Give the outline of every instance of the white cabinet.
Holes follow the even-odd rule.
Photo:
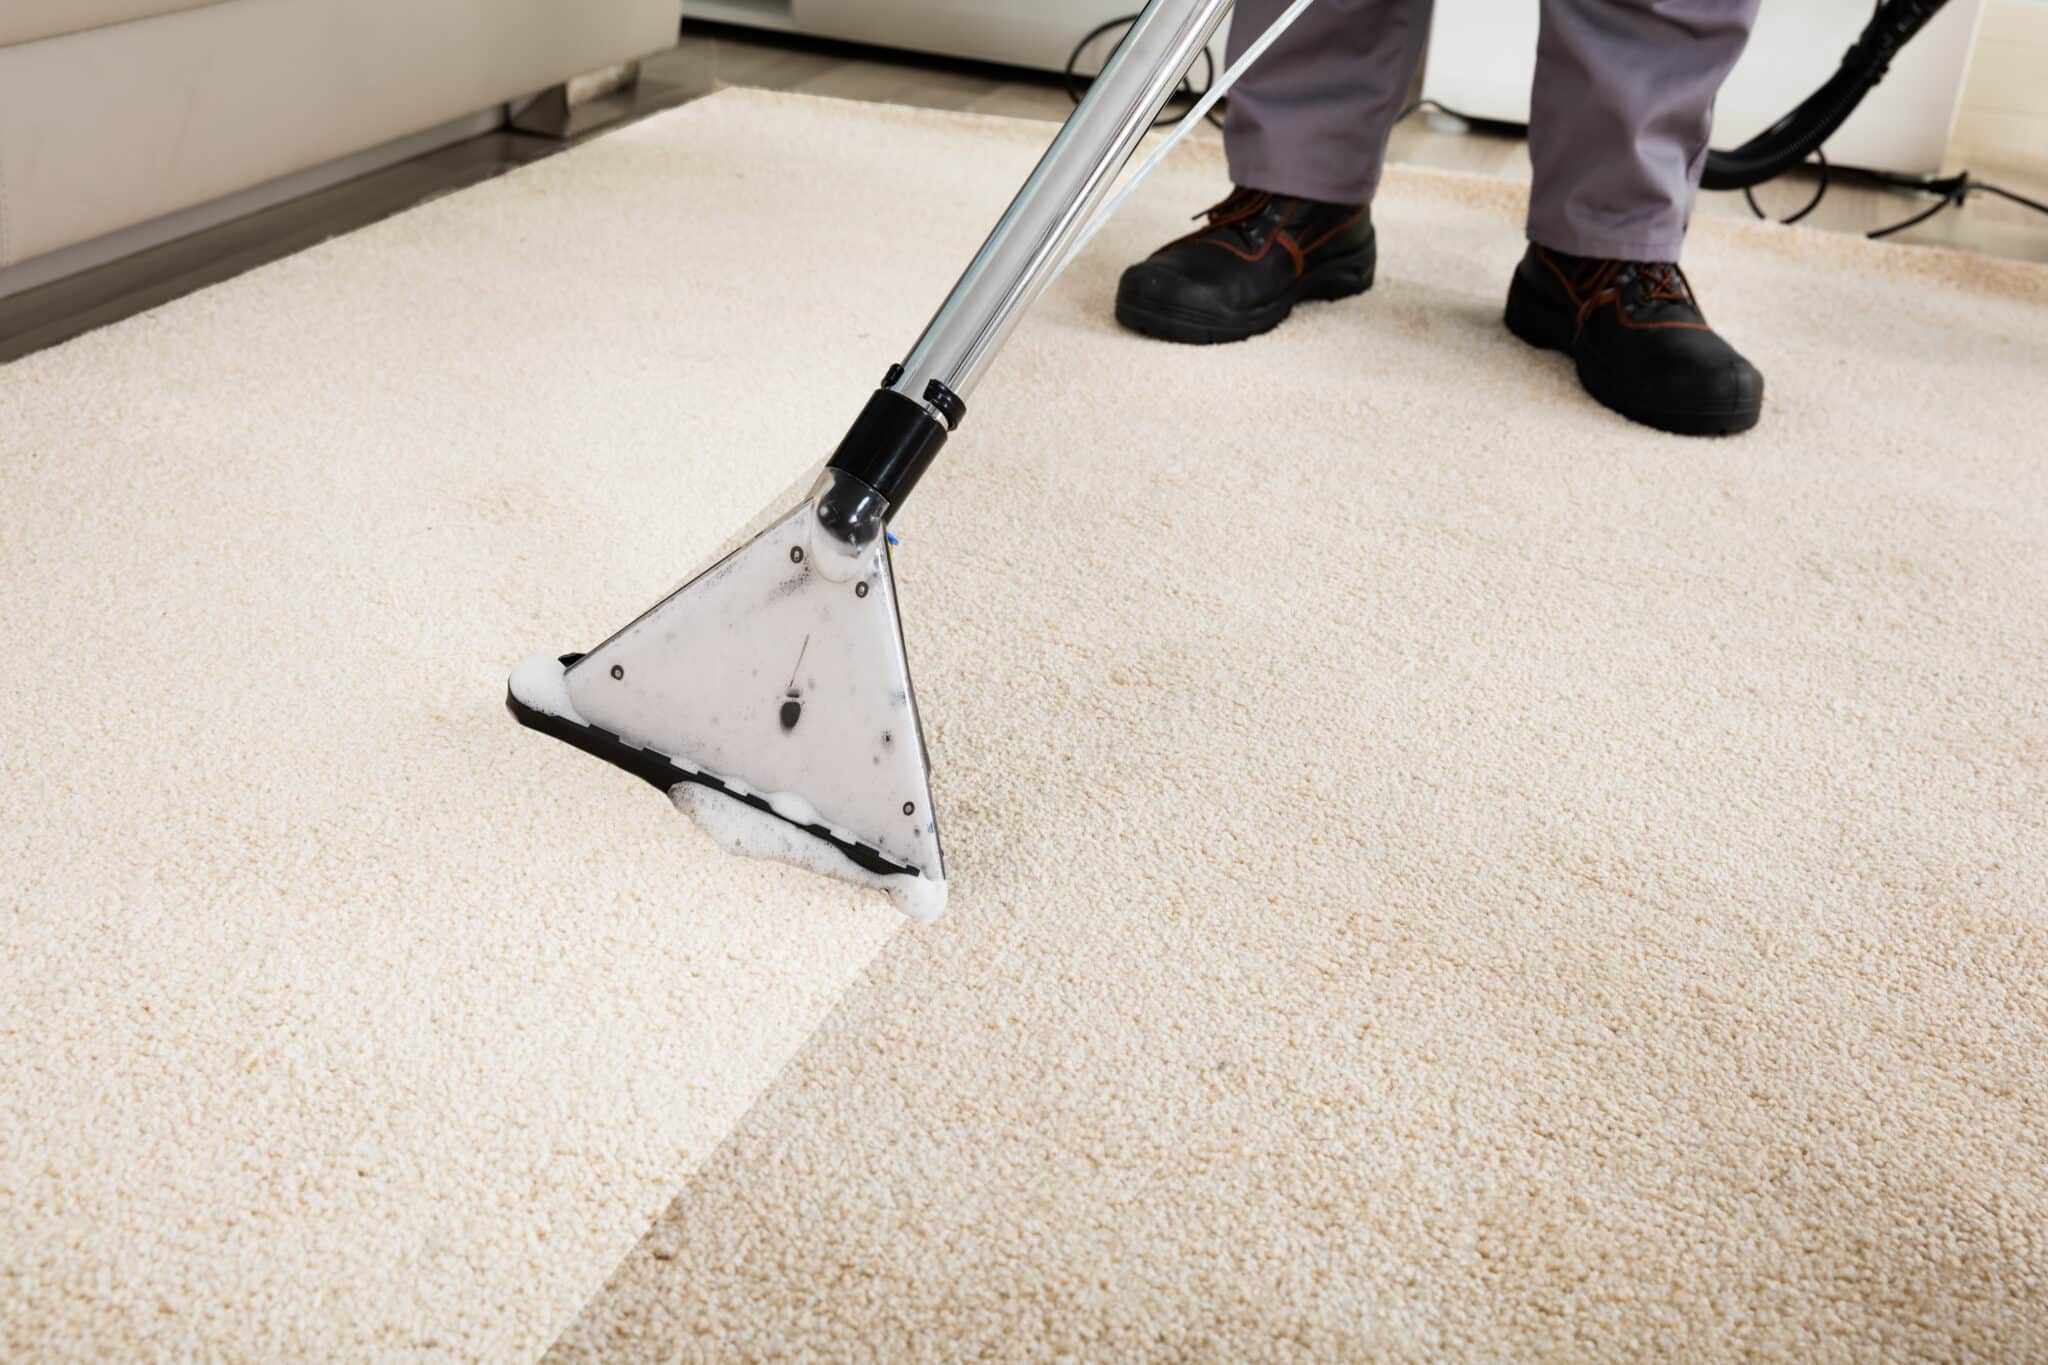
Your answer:
[[[1886,77],[1824,148],[1827,157],[1842,164],[1926,175],[1941,169],[1983,0],[1952,0],[1903,51]],[[1840,59],[1871,15],[1871,0],[1764,0],[1751,41],[1717,100],[1714,145],[1728,149],[1770,126],[1836,71]],[[1437,0],[1425,67],[1423,95],[1474,117],[1517,123],[1528,122],[1539,12],[1537,0]]]
[[[684,17],[739,24],[1052,71],[1061,71],[1081,37],[1105,21],[1139,10],[1143,0],[924,0],[684,0]],[[1212,44],[1220,64],[1228,22]],[[1097,63],[1107,53],[1107,47],[1090,53]]]

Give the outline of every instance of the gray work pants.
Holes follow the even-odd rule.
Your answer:
[[[1744,47],[1759,0],[1542,0],[1529,141],[1534,176],[1526,234],[1537,244],[1581,256],[1677,260],[1708,144],[1714,96]],[[1407,94],[1427,33],[1431,0],[1317,0],[1232,90],[1225,137],[1232,178],[1240,186],[1337,203],[1369,202],[1378,184],[1391,125]],[[1279,15],[1288,0],[1238,0],[1229,41],[1233,59]]]

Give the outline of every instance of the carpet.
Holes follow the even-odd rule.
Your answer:
[[[499,705],[505,668],[534,648],[587,646],[648,604],[815,465],[925,319],[1045,141],[1045,126],[730,91],[0,370],[0,605],[15,633],[4,742],[11,889],[0,957],[0,1351],[12,1356],[805,1356],[2011,1355],[2048,1349],[2048,476],[2032,414],[2048,349],[2048,271],[1793,231],[1703,222],[1687,261],[1711,312],[1770,378],[1764,426],[1734,441],[1693,443],[1622,423],[1498,325],[1522,198],[1513,186],[1402,170],[1388,177],[1376,289],[1243,346],[1178,351],[1119,333],[1105,313],[1115,271],[1222,186],[1214,148],[1179,155],[1024,324],[902,523],[897,569],[948,846],[952,914],[911,931],[880,901],[790,869],[729,859],[637,782],[511,725]]]
[[[1632,427],[1582,396],[1564,359],[1524,348],[1498,320],[1525,201],[1510,185],[1397,170],[1377,204],[1382,264],[1377,288],[1242,346],[1181,350],[1122,334],[1107,316],[1116,272],[1223,189],[1219,150],[1181,155],[1023,325],[906,518],[904,595],[949,832],[955,912],[931,930],[897,935],[558,1345],[553,1357],[1141,1358],[2026,1355],[2048,1352],[2048,465],[2036,415],[2048,362],[2048,272],[1807,232],[1702,222],[1687,263],[1712,315],[1769,376],[1766,420],[1752,436],[1703,444]],[[1032,127],[754,99],[763,161],[798,179],[866,156],[877,183],[902,166],[945,167],[944,224],[988,222],[1045,135]]]

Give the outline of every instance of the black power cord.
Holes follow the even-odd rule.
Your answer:
[[[1944,6],[1948,0],[1875,0],[1872,16],[1827,82],[1774,124],[1733,151],[1708,151],[1701,177],[1701,187],[1712,190],[1742,189],[1760,184],[1805,161],[1850,117],[1864,97],[1886,76],[1892,59]]]
[[[1932,207],[1899,222],[1866,234],[1873,239],[1885,237],[1917,225],[1950,206],[1961,208],[1972,193],[1983,193],[2007,200],[2044,215],[2048,215],[2048,204],[1992,184],[1972,179],[1968,170],[1949,177],[1920,179],[1879,172],[1866,172],[1875,182],[1889,187],[1915,190],[1938,195],[1938,200]]]
[[[2020,194],[1972,179],[1967,170],[1950,177],[1920,178],[1830,166],[1822,146],[1887,74],[1893,59],[1942,9],[1948,0],[1875,0],[1872,16],[1843,59],[1837,72],[1816,92],[1766,130],[1732,151],[1708,151],[1700,183],[1705,190],[1740,190],[1755,216],[1768,219],[1752,190],[1802,163],[1816,166],[1820,181],[1804,206],[1777,222],[1791,224],[1808,217],[1824,199],[1834,176],[1848,173],[1882,186],[1935,194],[1937,203],[1902,220],[1865,234],[1877,240],[1914,227],[1951,206],[1960,208],[1974,192],[1989,193],[2048,215],[2048,206]]]
[[[1088,32],[1073,49],[1064,67],[1063,78],[1067,93],[1075,105],[1079,104],[1093,78],[1085,80],[1077,74],[1083,52],[1099,38],[1119,28],[1133,24],[1140,15],[1133,13],[1108,20]],[[1193,104],[1213,87],[1216,73],[1214,53],[1206,45],[1202,50],[1204,78],[1200,89],[1193,88],[1185,76],[1181,79],[1172,98],[1184,98],[1190,102],[1190,109],[1173,114],[1161,113],[1150,125],[1155,128],[1176,126],[1185,119]],[[1223,125],[1212,108],[1205,120],[1220,129]]]
[[[1480,123],[1485,121],[1451,108],[1432,98],[1422,98],[1414,101],[1403,108],[1396,116],[1394,121],[1397,125],[1419,111],[1428,110],[1468,124]]]
[[[1884,187],[1917,191],[1937,195],[1937,203],[1900,221],[1865,233],[1869,239],[1882,239],[1923,223],[1948,207],[1962,207],[1971,194],[1981,193],[1998,197],[2048,216],[2048,204],[1996,185],[1972,178],[1967,170],[1952,176],[1921,178],[1831,164],[1822,148],[1815,147],[1807,164],[1818,172],[1818,182],[1809,198],[1797,210],[1773,221],[1755,197],[1755,186],[1785,173],[1778,170],[1751,184],[1738,186],[1746,202],[1756,218],[1787,225],[1796,224],[1814,213],[1838,178],[1851,177]],[[1397,123],[1426,108],[1468,123],[1481,121],[1432,99],[1418,99],[1397,114]]]
[[[1851,177],[1883,187],[1937,195],[1936,203],[1899,221],[1865,233],[1869,239],[1881,239],[1915,227],[1951,207],[1961,208],[1972,194],[1982,193],[2001,198],[2048,216],[2048,204],[1972,177],[1967,170],[1945,177],[1916,177],[1850,167],[1832,166],[1817,148],[1814,163],[1821,176],[1811,198],[1798,211],[1775,221],[1791,225],[1806,217],[1818,206],[1837,177]],[[1752,212],[1760,219],[1770,219],[1756,199],[1751,186],[1741,190]]]
[[[1815,164],[1819,172],[1819,181],[1811,197],[1803,206],[1788,216],[1774,220],[1783,225],[1795,224],[1810,215],[1819,205],[1830,187],[1830,165],[1822,151],[1816,147],[1814,152]],[[1743,186],[1741,192],[1748,206],[1758,219],[1769,218],[1756,199],[1753,186]]]

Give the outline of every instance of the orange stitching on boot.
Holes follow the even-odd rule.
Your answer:
[[[1257,263],[1265,258],[1279,239],[1284,235],[1282,231],[1300,209],[1300,201],[1296,200],[1289,208],[1286,214],[1255,255],[1248,253],[1232,244],[1207,235],[1196,234],[1195,240],[1219,247],[1249,263]],[[1212,232],[1217,228],[1229,224],[1215,223],[1203,232]],[[1271,195],[1262,195],[1261,210],[1271,199]],[[1297,274],[1300,267],[1297,261]],[[1293,250],[1290,242],[1289,251]]]
[[[1303,251],[1286,231],[1276,231],[1274,238],[1288,253],[1292,260],[1296,277],[1301,276],[1305,270],[1305,259]]]
[[[1366,210],[1363,206],[1359,210],[1326,231],[1313,241],[1302,245],[1302,252],[1307,253],[1315,251],[1336,235],[1364,217]]]
[[[1601,294],[1588,296],[1580,305],[1575,325],[1576,330],[1582,331],[1587,320],[1593,311],[1610,299],[1614,300],[1618,303],[1618,295],[1611,291],[1606,291]]]
[[[1626,313],[1619,309],[1617,297],[1617,312],[1623,325],[1632,329],[1642,330],[1665,329],[1690,329],[1712,331],[1708,324],[1679,321],[1638,322],[1628,317]]]
[[[1564,289],[1569,300],[1574,304],[1581,304],[1583,301],[1572,280],[1568,278],[1547,250],[1538,244],[1535,249],[1539,259],[1557,279]]]
[[[1199,244],[1206,244],[1218,247],[1249,263],[1255,263],[1263,259],[1270,250],[1272,243],[1270,238],[1257,254],[1249,253],[1230,243],[1207,237],[1199,237],[1194,240]]]

